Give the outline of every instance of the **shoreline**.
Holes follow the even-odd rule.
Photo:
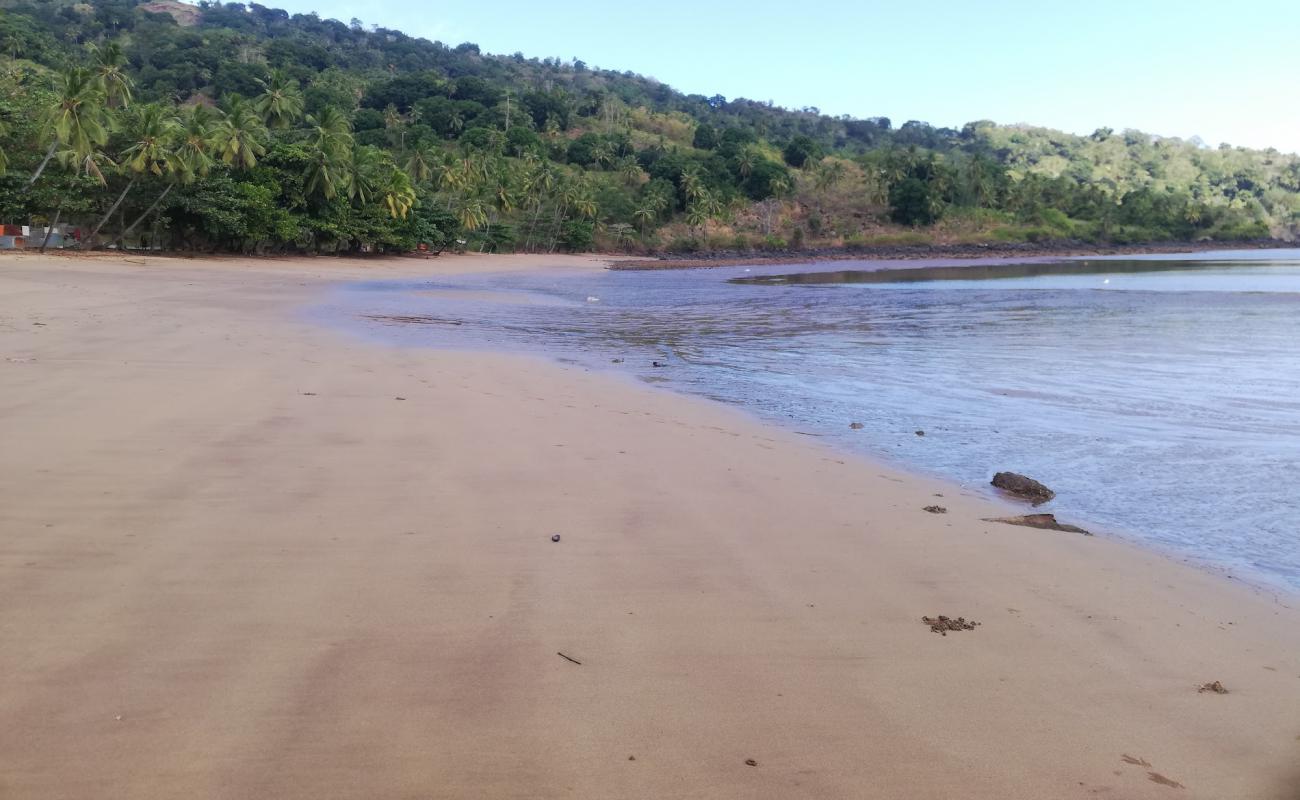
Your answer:
[[[1192,253],[1243,250],[1294,249],[1298,244],[1279,240],[1254,240],[1239,242],[1159,243],[1103,246],[1084,243],[952,244],[873,246],[850,249],[833,248],[791,252],[774,252],[756,251],[747,255],[726,251],[686,255],[670,254],[657,258],[629,258],[610,263],[610,270],[703,269],[717,267],[802,265],[848,261],[888,261],[994,259],[1058,259],[1092,256],[1140,255],[1167,253]]]
[[[1300,714],[1284,701],[1300,689],[1300,610],[1258,591],[1120,540],[984,523],[1009,507],[775,427],[734,409],[535,357],[381,346],[302,320],[299,312],[343,280],[491,271],[604,268],[599,258],[470,256],[427,261],[98,259],[0,257],[0,367],[7,385],[0,466],[0,599],[8,613],[0,634],[0,708],[12,722],[0,735],[0,787],[7,796],[497,796],[856,797],[867,784],[882,798],[1164,796],[1180,783],[1187,798],[1292,798]],[[980,627],[936,636],[919,619],[936,613],[976,619]],[[1215,679],[1229,687],[1226,697],[1196,691]]]

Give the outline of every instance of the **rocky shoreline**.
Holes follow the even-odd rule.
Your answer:
[[[1033,243],[890,245],[850,248],[816,248],[803,250],[763,251],[748,252],[723,250],[700,253],[667,253],[657,258],[620,260],[611,262],[609,268],[615,270],[691,269],[766,264],[796,264],[853,260],[908,260],[1010,258],[1049,258],[1164,253],[1188,253],[1222,250],[1261,249],[1282,249],[1295,247],[1296,243],[1272,239],[1230,242],[1168,242],[1125,245],[1105,245],[1069,240]]]

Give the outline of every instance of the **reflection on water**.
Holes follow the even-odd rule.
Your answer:
[[[997,469],[1030,473],[1058,491],[1050,510],[1184,554],[1300,589],[1300,250],[1228,255],[961,266],[879,272],[879,264],[861,263],[822,278],[816,268],[762,267],[661,272],[612,272],[566,276],[485,276],[414,284],[380,283],[351,287],[330,311],[373,335],[404,343],[458,347],[507,346],[534,350],[662,380],[674,388],[741,405],[760,415],[962,482],[983,486]],[[361,318],[366,315],[425,315],[461,325],[395,325]],[[482,292],[505,290],[546,302],[496,302]]]

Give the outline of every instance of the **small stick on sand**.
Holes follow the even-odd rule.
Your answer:
[[[581,665],[581,662],[561,652],[557,651],[557,655],[577,665]]]

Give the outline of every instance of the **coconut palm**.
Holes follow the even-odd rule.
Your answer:
[[[349,192],[349,185],[354,141],[349,120],[336,108],[328,105],[317,115],[305,118],[313,136],[309,144],[310,160],[305,177],[305,189],[308,195],[318,195],[326,200],[332,200],[341,193]]]
[[[753,147],[747,146],[738,153],[735,158],[735,164],[737,171],[742,178],[747,178],[751,175],[759,160],[759,155]]]
[[[140,177],[149,175],[160,177],[177,167],[177,156],[174,148],[180,125],[168,109],[156,104],[134,107],[123,125],[129,143],[121,150],[121,165],[130,175],[128,182],[112,205],[91,232],[89,240],[93,242],[101,230],[128,195]]]
[[[408,176],[390,164],[391,168],[386,171],[378,185],[377,192],[393,218],[405,218],[416,204],[417,196]]]
[[[688,201],[696,201],[707,191],[697,170],[693,168],[683,169],[680,178],[680,183],[682,190]]]
[[[287,76],[282,70],[276,69],[271,72],[267,80],[257,80],[264,91],[255,98],[253,107],[261,117],[267,127],[274,129],[285,129],[302,117],[304,109],[304,100],[297,81]]]
[[[413,150],[406,160],[404,168],[411,180],[418,184],[431,182],[437,173],[437,169],[441,161],[439,152],[429,148]]]
[[[43,121],[43,127],[51,139],[47,152],[36,170],[29,178],[24,188],[29,189],[41,175],[57,151],[71,152],[77,160],[84,159],[106,144],[109,133],[102,94],[96,86],[94,74],[85,68],[75,67],[60,74],[56,80],[54,104],[47,109]]]
[[[646,204],[641,204],[633,213],[633,218],[640,223],[642,237],[645,237],[648,225],[657,217],[658,213],[652,205]]]
[[[199,104],[194,106],[179,119],[175,133],[176,138],[175,155],[178,167],[190,176],[205,177],[215,162],[214,153],[217,149],[215,132],[219,119],[217,113],[207,106]]]
[[[617,165],[619,173],[628,185],[634,186],[640,183],[644,174],[635,156],[628,155],[621,158]]]
[[[126,72],[128,61],[121,48],[117,43],[108,43],[102,47],[92,44],[88,46],[92,56],[94,82],[95,86],[102,94],[109,108],[120,106],[125,107],[130,104],[132,97],[133,82]]]
[[[260,140],[266,135],[266,129],[247,101],[234,94],[228,103],[229,111],[225,114],[195,107],[186,120],[181,123],[176,132],[179,142],[172,159],[172,169],[164,174],[169,180],[163,191],[145,211],[120,234],[117,241],[120,245],[139,224],[149,218],[178,184],[188,184],[205,175],[218,158],[236,169],[249,169],[255,166],[257,158],[266,151]]]
[[[259,157],[265,154],[264,141],[267,135],[267,130],[261,118],[250,103],[237,95],[233,95],[228,103],[228,109],[214,129],[215,154],[224,162],[239,169],[250,169],[255,166]]]
[[[464,229],[468,231],[474,231],[486,224],[488,220],[488,211],[487,206],[481,198],[471,197],[464,202],[456,212],[456,217]]]

